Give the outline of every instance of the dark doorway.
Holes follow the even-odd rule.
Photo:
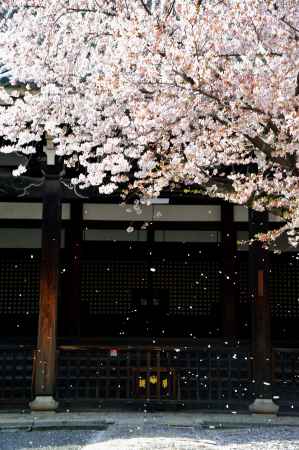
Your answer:
[[[149,287],[146,289],[135,289],[132,293],[132,306],[133,310],[130,322],[131,333],[136,333],[141,336],[143,335],[148,336],[155,336],[160,335],[163,328],[163,324],[166,322],[169,315],[169,291],[166,289],[155,289],[151,286],[153,282],[152,277],[149,277]]]

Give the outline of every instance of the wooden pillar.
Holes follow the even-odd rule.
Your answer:
[[[80,336],[80,309],[81,265],[81,255],[83,235],[83,206],[82,201],[79,200],[71,203],[70,218],[70,223],[66,235],[66,250],[67,254],[66,259],[68,263],[67,278],[66,276],[67,285],[64,294],[66,299],[64,311],[64,315],[66,324],[64,328],[69,336],[76,337]]]
[[[268,283],[269,267],[270,261],[269,256],[269,252],[263,248],[260,242],[254,242],[249,248],[249,289],[252,305],[252,344],[253,366],[253,381],[252,390],[254,393],[255,399],[249,408],[251,412],[258,413],[278,413],[278,406],[272,401],[272,373],[271,358],[272,354],[271,337],[271,313],[269,300]],[[251,210],[249,213],[249,235],[251,239],[259,232],[264,232],[267,228],[267,213],[262,213]]]
[[[226,203],[221,206],[222,234],[223,262],[223,292],[222,297],[223,301],[222,312],[222,324],[223,336],[226,338],[235,338],[237,334],[237,327],[236,320],[237,316],[236,305],[236,278],[235,274],[236,270],[236,233],[234,225],[234,212],[233,205]]]
[[[46,410],[48,411],[57,409],[58,404],[54,399],[56,375],[56,340],[57,318],[58,289],[59,269],[59,262],[61,227],[61,212],[60,189],[60,182],[57,174],[50,175],[50,169],[45,176],[43,199],[42,238],[40,282],[40,300],[39,313],[38,340],[35,364],[34,382],[35,394],[35,399],[30,405],[31,409],[37,411]]]

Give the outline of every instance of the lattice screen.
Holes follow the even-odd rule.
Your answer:
[[[81,296],[83,302],[89,302],[89,314],[124,314],[129,311],[131,304],[131,296],[132,290],[147,287],[147,267],[143,261],[103,261],[85,260],[82,265],[82,273]]]
[[[299,260],[294,257],[289,257],[288,260],[284,259],[278,259],[273,261],[271,267],[271,272],[269,276],[270,299],[271,301],[272,314],[274,317],[285,318],[290,318],[299,317]]]
[[[299,317],[299,259],[290,254],[288,257],[281,258],[277,256],[273,256],[270,266],[269,281],[269,296],[271,304],[272,316],[280,318],[290,318]],[[248,269],[248,261],[245,259],[239,262],[238,279],[239,277],[239,298],[241,304],[248,304],[249,300]]]
[[[299,354],[296,348],[290,349],[273,349],[273,366],[274,370],[273,377],[273,394],[278,395],[282,401],[287,401],[289,407],[293,407],[295,401],[298,405],[299,395]]]
[[[237,278],[239,281],[239,300],[240,304],[248,304],[249,302],[249,285],[248,278],[249,280],[248,267],[248,261],[246,260],[240,260],[238,266],[238,271]]]
[[[141,260],[127,261],[103,261],[85,260],[82,265],[82,274],[81,295],[82,301],[89,304],[89,314],[124,314],[130,311],[133,305],[132,300],[136,290],[149,288],[165,290],[169,294],[170,314],[197,315],[209,316],[215,304],[220,301],[220,264],[216,261],[205,260],[186,264],[184,260],[160,260],[153,260],[150,265],[145,261]],[[149,269],[154,268],[154,273]]]
[[[13,346],[6,347],[0,346],[0,401],[10,403],[12,399],[16,399],[20,400],[23,399],[30,400],[31,396],[32,379],[33,349],[25,347],[21,348],[17,348]]]
[[[153,287],[167,289],[169,293],[170,314],[210,316],[213,308],[220,300],[220,265],[218,261],[206,260],[200,260],[193,262],[189,262],[181,260],[166,260],[165,262],[159,261],[153,264],[156,270],[153,275]]]
[[[0,314],[23,314],[30,315],[38,313],[39,301],[40,264],[40,258],[36,253],[29,253],[24,255],[16,257],[4,256],[4,255],[0,257]]]
[[[59,354],[57,389],[58,399],[89,399],[95,401],[107,399],[117,399],[136,400],[144,399],[165,401],[169,400],[190,401],[206,407],[213,405],[223,407],[228,402],[231,408],[231,402],[236,404],[251,399],[250,389],[251,369],[251,362],[248,348],[214,348],[210,350],[205,348],[171,348],[165,349],[147,349],[143,348],[119,349],[116,356],[111,357],[109,348],[76,350],[61,350]]]

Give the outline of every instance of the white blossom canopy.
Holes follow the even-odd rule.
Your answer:
[[[83,186],[96,185],[101,193],[138,191],[142,197],[158,196],[163,189],[179,186],[191,191],[218,197],[259,210],[266,209],[282,216],[288,221],[287,228],[299,228],[299,0],[166,0],[162,1],[128,0],[3,0],[0,11],[0,59],[11,71],[11,84],[18,88],[1,89],[0,134],[6,144],[0,150],[4,152],[20,151],[27,154],[35,151],[32,143],[41,140],[45,133],[53,137],[57,154],[64,156],[67,165],[81,165],[81,174],[75,182]],[[19,167],[19,174],[26,169]]]

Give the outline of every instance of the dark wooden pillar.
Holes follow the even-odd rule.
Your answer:
[[[236,291],[236,277],[235,273],[236,271],[236,233],[234,225],[234,212],[233,205],[227,203],[221,206],[222,234],[223,262],[223,292],[222,297],[223,301],[222,314],[222,324],[223,336],[227,338],[234,338],[237,334],[237,322],[236,324],[237,313],[236,302],[237,298]]]
[[[274,403],[272,399],[272,375],[271,358],[272,354],[271,335],[271,313],[269,300],[268,281],[270,260],[268,251],[262,247],[261,242],[254,242],[249,248],[249,289],[252,305],[252,344],[253,366],[253,378],[252,391],[256,400],[249,406],[251,411],[257,413],[278,413],[278,407]],[[267,213],[262,213],[250,210],[249,215],[249,235],[252,239],[256,234],[267,230]]]
[[[56,340],[57,318],[58,289],[59,271],[59,262],[61,227],[61,216],[60,183],[59,178],[57,174],[50,175],[50,167],[45,177],[43,199],[42,238],[40,285],[40,300],[39,313],[38,340],[35,364],[34,382],[35,394],[35,399],[30,405],[32,410],[54,410],[58,407],[54,399],[56,372]]]
[[[67,284],[64,294],[66,299],[64,311],[65,324],[64,328],[69,336],[76,337],[80,336],[80,309],[81,265],[81,257],[83,234],[83,203],[79,200],[71,203],[70,220],[66,235],[66,260],[68,261],[67,274],[66,278]]]

